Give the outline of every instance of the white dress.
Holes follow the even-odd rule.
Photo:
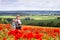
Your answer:
[[[23,24],[20,22],[22,21],[17,19],[15,21],[19,23],[17,24]]]
[[[17,27],[21,26],[22,22],[21,24],[21,20],[16,19],[15,22],[16,20],[16,25],[15,23],[16,27]]]

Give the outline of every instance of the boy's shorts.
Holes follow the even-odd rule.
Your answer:
[[[16,28],[16,29],[20,29],[21,31],[21,25],[19,23],[17,27]]]

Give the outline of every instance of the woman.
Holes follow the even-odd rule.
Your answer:
[[[14,22],[15,22],[15,28],[17,29],[21,29],[21,23],[22,25],[20,18],[20,17],[21,16],[17,15]]]

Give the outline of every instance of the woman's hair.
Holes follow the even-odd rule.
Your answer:
[[[20,15],[17,15],[16,18],[19,19],[20,19]]]
[[[20,17],[20,15],[15,16],[18,17]]]

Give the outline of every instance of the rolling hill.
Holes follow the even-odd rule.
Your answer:
[[[60,11],[0,11],[0,15],[16,15],[18,14],[23,15],[60,15]]]

